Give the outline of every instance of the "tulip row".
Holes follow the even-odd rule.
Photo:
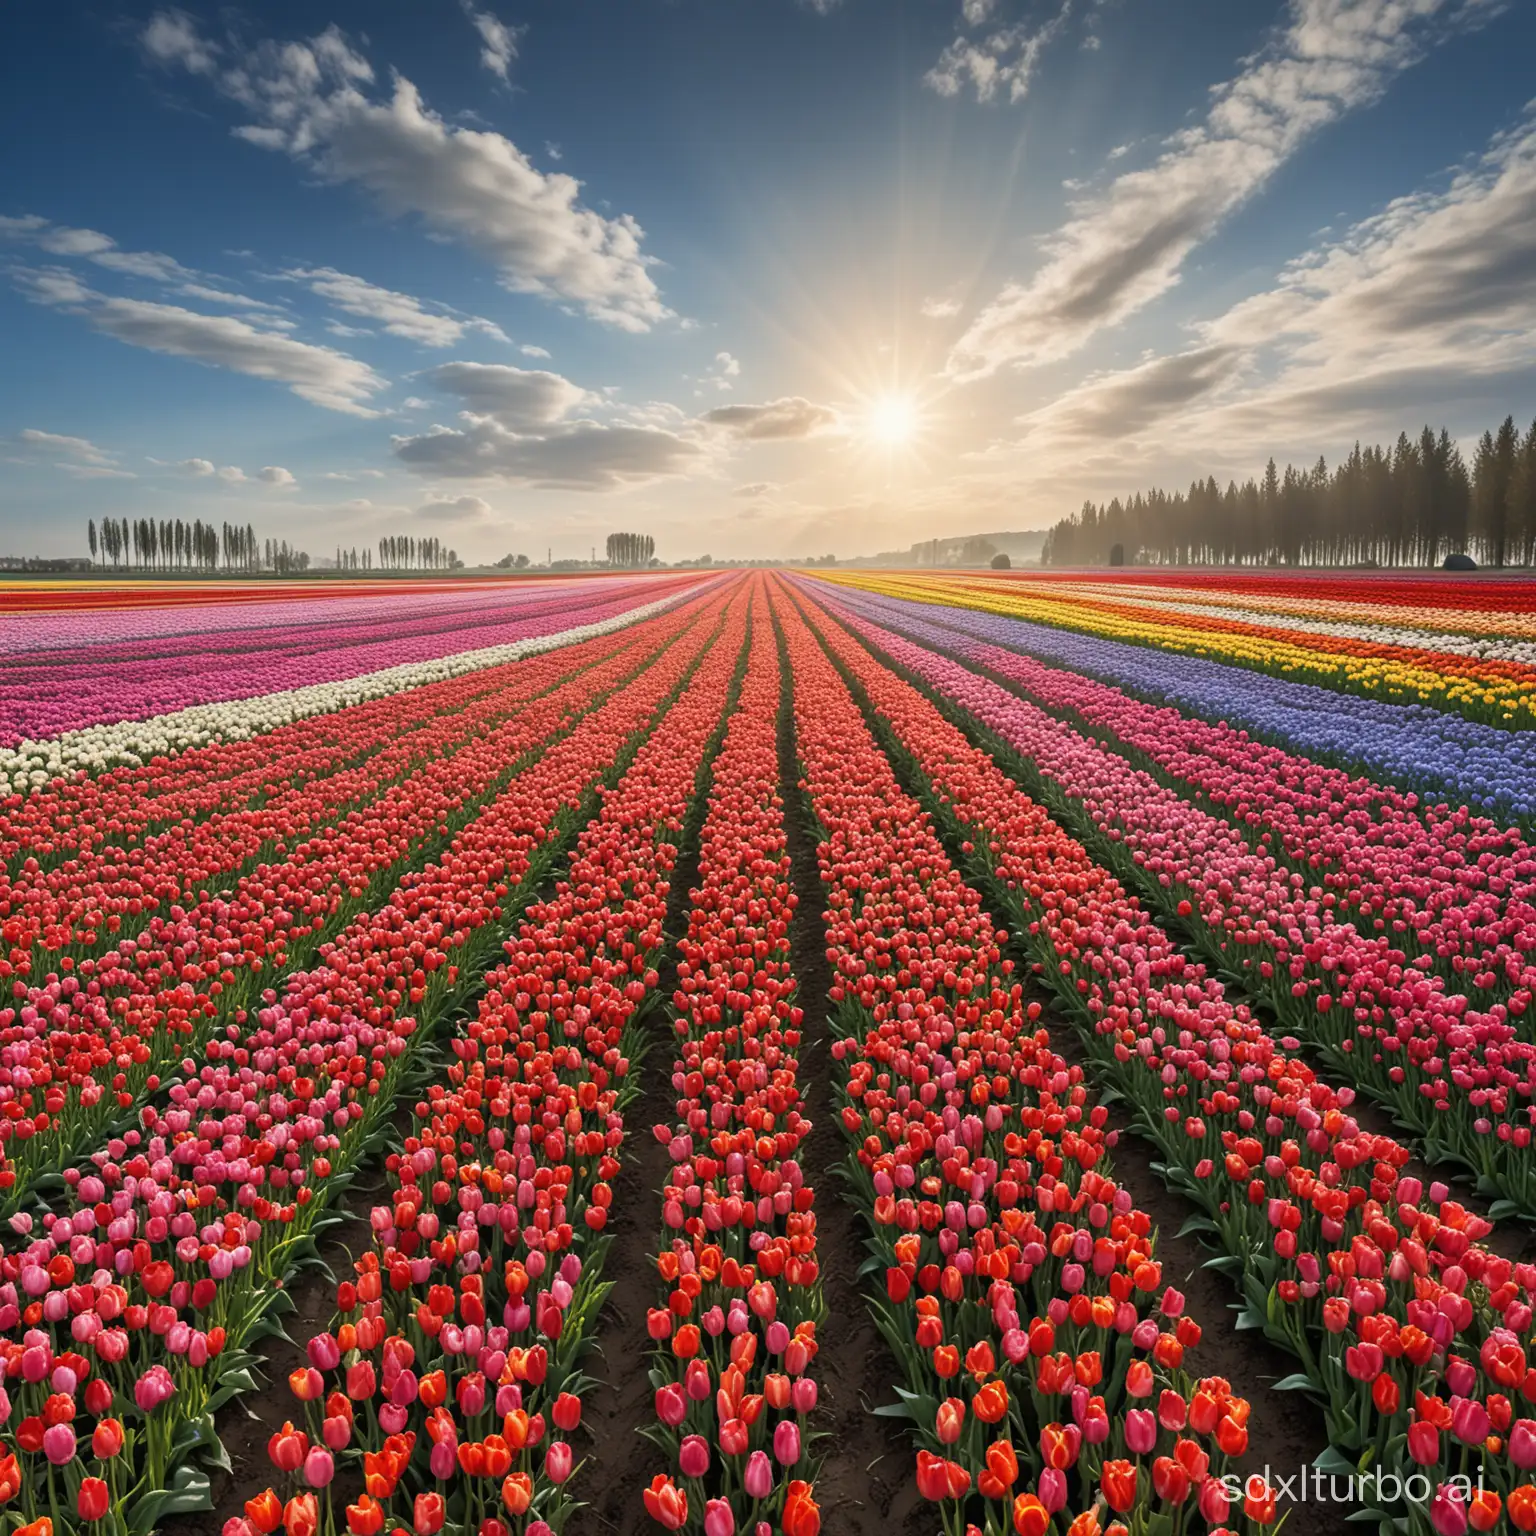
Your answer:
[[[1012,914],[1038,975],[1080,1024],[1098,1066],[1137,1109],[1137,1127],[1163,1150],[1166,1178],[1198,1204],[1248,1302],[1245,1325],[1262,1328],[1298,1356],[1305,1370],[1281,1386],[1311,1388],[1325,1403],[1331,1445],[1350,1458],[1332,1465],[1424,1475],[1436,1489],[1433,1499],[1391,1510],[1414,1530],[1458,1536],[1468,1528],[1536,1530],[1536,1419],[1521,1418],[1518,1407],[1536,1402],[1535,1266],[1512,1263],[1478,1245],[1489,1224],[1403,1174],[1409,1150],[1389,1137],[1364,1134],[1349,1114],[1350,1090],[1331,1090],[1167,940],[1130,897],[916,690],[892,674],[847,634],[829,626],[825,638],[882,724],[888,748],[913,774],[934,812]],[[1460,1475],[1482,1476],[1475,1497]]]
[[[568,840],[596,809],[599,786],[619,775],[683,691],[724,616],[718,600],[693,621],[679,619],[661,656],[545,750],[457,835],[438,861],[406,876],[386,906],[352,924],[313,971],[290,978],[283,996],[208,1042],[203,1062],[190,1058],[137,1129],[107,1143],[82,1174],[71,1171],[72,1199],[23,1248],[0,1257],[0,1340],[11,1397],[1,1404],[0,1490],[25,1518],[46,1516],[67,1531],[147,1532],[170,1509],[207,1506],[207,1478],[196,1461],[220,1456],[212,1413],[251,1384],[248,1346],[278,1326],[286,1301],[283,1279],[306,1257],[359,1164],[378,1140],[439,1026],[472,996],[509,916],[539,886]],[[115,1455],[103,1455],[97,1433],[110,1422],[124,1437]],[[97,1481],[111,1494],[106,1515],[97,1514]],[[96,1427],[80,1429],[81,1406]]]
[[[578,578],[537,578],[524,575],[507,581],[445,579],[303,582],[124,583],[95,586],[60,584],[31,593],[9,582],[0,598],[0,655],[107,648],[113,657],[129,654],[138,642],[162,642],[173,647],[179,637],[214,637],[242,631],[257,636],[259,650],[272,640],[296,650],[314,642],[314,633],[322,625],[351,641],[435,630],[467,613],[474,617],[512,611],[528,614],[553,601],[568,601],[575,592],[610,594],[637,585],[635,576],[610,578],[600,585]]]
[[[451,756],[563,681],[645,637],[642,627],[446,683],[430,685],[287,727],[258,742],[210,746],[145,770],[116,770],[102,778],[77,780],[23,800],[10,818],[0,812],[0,838],[19,854],[9,874],[0,873],[0,915],[6,948],[5,976],[42,973],[56,956],[71,956],[75,965],[129,927],[174,904],[194,904],[201,890],[231,886],[265,860],[276,860],[409,778],[433,758]]]
[[[632,579],[596,593],[580,587],[487,591],[473,604],[452,593],[395,601],[373,598],[273,613],[262,627],[226,627],[227,609],[210,610],[207,627],[189,633],[114,640],[90,636],[63,648],[48,648],[48,620],[33,615],[28,625],[45,644],[14,649],[7,657],[7,689],[0,703],[0,741],[11,748],[26,739],[55,737],[127,718],[142,719],[200,706],[322,684],[526,641],[580,622],[589,603],[600,620],[688,584],[672,576],[654,584]]]
[[[603,1296],[604,1231],[644,1041],[643,1019],[655,1001],[670,885],[690,801],[721,734],[745,636],[744,604],[737,602],[662,729],[649,738],[578,838],[568,871],[550,898],[531,907],[502,963],[489,972],[477,1016],[452,1043],[456,1062],[416,1107],[417,1126],[387,1162],[394,1185],[390,1200],[373,1211],[374,1242],[339,1289],[336,1326],[308,1341],[309,1364],[290,1379],[306,1422],[272,1437],[272,1461],[300,1485],[285,1502],[270,1489],[227,1523],[224,1536],[248,1536],[284,1525],[289,1536],[344,1525],[355,1536],[405,1529],[428,1536],[445,1528],[486,1536],[549,1536],[567,1521],[575,1453],[565,1437],[579,1426],[586,1380],[580,1367]],[[351,1503],[334,1480],[339,1451],[362,1464],[364,1491]]]
[[[143,933],[73,967],[28,986],[17,980],[17,1007],[0,1010],[0,1095],[0,1186],[11,1209],[136,1108],[171,1066],[253,1005],[271,973],[308,964],[346,923],[379,904],[404,872],[442,848],[484,803],[614,689],[620,688],[684,620],[666,616],[639,627],[633,646],[593,641],[594,665],[571,677],[566,656],[527,663],[514,675],[534,696],[523,708],[491,699],[465,723],[482,733],[352,810],[334,826],[303,841],[286,860],[260,866],[239,881],[235,891],[153,916]],[[458,727],[443,721],[439,729],[452,741]]]
[[[1140,895],[1162,922],[1188,933],[1211,968],[1230,974],[1271,1008],[1286,1027],[1321,1049],[1335,1069],[1367,1086],[1421,1142],[1431,1161],[1454,1160],[1478,1173],[1481,1192],[1504,1198],[1493,1214],[1515,1209],[1536,1216],[1536,1171],[1531,1158],[1530,1109],[1536,1090],[1536,1045],[1515,1034],[1532,992],[1528,981],[1484,1014],[1468,1008],[1466,996],[1445,991],[1443,979],[1418,970],[1381,935],[1370,940],[1344,919],[1346,907],[1248,842],[1232,824],[1191,805],[1148,773],[1040,709],[954,662],[850,615],[843,620],[872,646],[982,724],[1014,775],[1084,839],[1095,855]],[[1432,926],[1451,933],[1459,903],[1449,882],[1432,885],[1423,920],[1413,923],[1427,952]],[[1076,698],[1093,726],[1104,727],[1093,704],[1097,685],[1059,680],[1059,707]],[[1410,845],[1405,835],[1382,847],[1397,854]],[[1358,882],[1347,895],[1369,912]],[[1268,797],[1256,788],[1243,802],[1265,804]],[[1497,886],[1504,883],[1494,862],[1487,873]],[[1511,971],[1521,958],[1505,944]],[[1474,932],[1463,909],[1460,930]],[[1173,728],[1158,750],[1179,738]],[[1536,928],[1524,940],[1536,948]]]
[[[1114,582],[1079,579],[1071,583],[1078,592],[1130,601],[1135,596],[1153,596],[1173,609],[1184,603],[1221,614],[1239,608],[1268,617],[1307,618],[1435,634],[1437,639],[1429,648],[1450,648],[1449,642],[1471,639],[1536,641],[1536,621],[1531,612],[1532,588],[1510,584],[1498,593],[1481,592],[1489,606],[1476,608],[1443,604],[1438,589],[1423,585],[1412,598],[1397,598],[1363,583],[1352,583],[1345,596],[1329,596],[1338,584],[1319,579],[1288,589],[1281,583],[1223,583],[1218,587],[1135,581]],[[1057,590],[1057,582],[1031,579],[1032,591]]]
[[[1536,588],[1528,578],[1492,582],[1480,577],[1460,579],[1437,572],[1399,572],[1390,575],[1362,570],[1330,573],[1317,568],[1289,575],[1273,570],[1227,567],[1218,569],[1185,568],[1176,571],[1146,568],[1081,578],[1086,585],[1099,585],[1111,589],[1189,590],[1210,595],[1281,600],[1327,600],[1372,606],[1431,607],[1472,619],[1485,615],[1494,618],[1530,612]],[[1022,587],[1054,583],[1059,577],[1020,571],[1011,578]]]
[[[1352,603],[1328,603],[1322,613],[1299,613],[1288,605],[1248,606],[1228,594],[1217,600],[1208,595],[1191,601],[1172,594],[1144,595],[1125,590],[1091,589],[1087,583],[1031,587],[1031,597],[1048,597],[1067,603],[1108,602],[1118,609],[1185,616],[1241,631],[1277,625],[1290,634],[1354,641],[1404,651],[1435,653],[1437,660],[1461,657],[1514,664],[1511,675],[1529,674],[1536,661],[1536,644],[1529,638],[1515,638],[1501,625],[1476,636],[1434,628],[1431,624],[1389,623],[1363,615]],[[1523,630],[1527,627],[1515,614],[1504,616]]]
[[[1404,706],[1353,696],[1284,678],[1259,679],[1217,661],[1166,653],[964,608],[942,608],[843,587],[842,599],[878,622],[900,628],[923,643],[931,643],[926,628],[1023,653],[1080,676],[1101,680],[1147,700],[1170,705],[1200,720],[1227,722],[1234,732],[1245,731],[1264,742],[1391,783],[1441,796],[1499,815],[1536,816],[1536,769],[1522,734],[1479,724],[1423,706]],[[931,640],[942,648],[955,648],[954,638]]]
[[[106,720],[74,727],[57,736],[0,746],[0,788],[9,784],[15,793],[26,794],[81,771],[96,773],[116,764],[132,765],[214,742],[245,740],[292,722],[434,682],[501,665],[605,634],[666,611],[699,590],[696,584],[671,588],[666,595],[637,605],[633,599],[647,590],[595,607],[596,617],[573,627],[550,628],[578,614],[593,615],[594,606],[575,596],[557,618],[532,623],[533,634],[473,650],[457,651],[368,672],[266,692],[190,704],[159,714],[121,718],[134,702],[119,700],[103,708]]]
[[[1209,616],[1165,616],[1113,601],[1033,595],[1032,588],[1010,581],[910,576],[868,577],[861,575],[844,578],[921,601],[975,608],[1177,654],[1213,658],[1230,665],[1264,674],[1305,678],[1331,690],[1406,703],[1423,703],[1497,726],[1524,729],[1536,724],[1536,670],[1526,664],[1309,633],[1273,625],[1247,625]]]
[[[1194,718],[1005,649],[926,625],[923,634],[905,624],[898,626],[928,647],[950,650],[975,669],[992,674],[1079,730],[1106,736],[1116,750],[1204,809],[1229,820],[1262,854],[1274,856],[1308,884],[1308,897],[1371,934],[1414,945],[1413,965],[1441,974],[1454,989],[1484,993],[1489,1000],[1512,1000],[1536,981],[1536,881],[1536,848],[1517,832],[1461,808],[1421,804],[1418,797],[1280,748],[1260,745],[1226,724]]]
[[[1138,1529],[1190,1530],[1193,1520],[1263,1529],[1275,1519],[1275,1498],[1260,1479],[1246,1486],[1227,1466],[1246,1449],[1248,1406],[1220,1377],[1191,1382],[1181,1366],[1202,1333],[1175,1290],[1163,1287],[1150,1220],[1107,1173],[1106,1110],[1092,1103],[1080,1072],[1056,1054],[1001,949],[1006,940],[948,860],[919,804],[902,791],[849,692],[797,610],[780,607],[805,796],[826,892],[841,1122],[850,1144],[849,1176],[886,1278],[874,1315],[902,1365],[901,1409],[917,1426],[919,1488],[955,1536],[1037,1536],[1069,1528],[1072,1536]]]
[[[808,1416],[817,1406],[817,1383],[810,1373],[825,1312],[819,1276],[814,1196],[800,1159],[811,1124],[802,1113],[798,1058],[802,1020],[790,958],[789,926],[794,909],[775,741],[781,689],[772,625],[760,610],[754,623],[742,693],[715,765],[686,935],[680,941],[671,1016],[679,1052],[672,1073],[677,1119],[653,1128],[674,1164],[663,1192],[658,1298],[647,1325],[656,1346],[654,1440],[666,1452],[671,1474],[657,1474],[643,1494],[647,1511],[662,1528],[720,1536],[816,1536],[821,1519],[811,1484]]]

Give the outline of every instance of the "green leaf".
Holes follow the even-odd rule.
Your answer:
[[[1273,1384],[1272,1390],[1279,1391],[1292,1391],[1301,1390],[1314,1391],[1318,1389],[1316,1383],[1304,1373],[1294,1373]]]
[[[209,1398],[208,1407],[210,1414],[216,1411],[237,1396],[247,1393],[254,1393],[258,1386],[247,1368],[241,1368],[222,1374],[218,1385]]]
[[[1313,1464],[1318,1470],[1326,1475],[1353,1477],[1358,1469],[1355,1463],[1341,1453],[1331,1444],[1323,1450],[1315,1459]]]

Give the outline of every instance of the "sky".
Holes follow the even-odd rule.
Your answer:
[[[511,553],[581,559],[615,530],[652,534],[660,558],[858,556],[936,536],[1046,527],[1087,498],[1258,472],[1269,455],[1305,463],[1430,422],[1468,440],[1507,414],[1536,415],[1536,12],[1526,0],[475,0],[272,0],[241,6],[59,1],[7,11],[0,80],[0,554],[84,554],[86,518],[151,516],[238,522],[322,556],[390,534],[438,537],[472,563]]]

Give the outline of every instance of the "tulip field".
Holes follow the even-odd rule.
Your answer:
[[[1140,569],[1111,573],[682,570],[578,577],[0,584],[0,1536],[574,1536],[675,1530],[702,1536],[1299,1536],[1361,1528],[1392,1536],[1536,1531],[1536,585],[1507,577]]]

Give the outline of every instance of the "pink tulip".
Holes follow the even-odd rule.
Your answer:
[[[743,1477],[743,1484],[748,1494],[755,1499],[766,1499],[772,1491],[774,1480],[772,1465],[767,1455],[761,1451],[754,1451],[748,1458]]]
[[[686,1478],[700,1478],[706,1475],[710,1462],[710,1453],[708,1443],[703,1437],[695,1434],[684,1437],[679,1448],[679,1469]]]

